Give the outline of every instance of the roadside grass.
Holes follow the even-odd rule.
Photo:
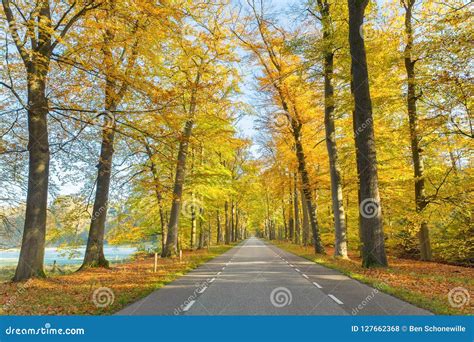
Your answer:
[[[468,298],[466,304],[460,307],[453,307],[448,300],[448,295],[451,290],[457,287],[465,288],[470,294],[474,294],[474,268],[455,266],[432,262],[402,259],[389,256],[389,268],[362,268],[361,260],[357,253],[349,253],[349,260],[332,257],[333,249],[327,248],[327,255],[315,255],[313,247],[305,247],[285,242],[270,241],[273,245],[314,262],[339,271],[352,278],[372,286],[376,287],[382,291],[439,315],[472,315],[474,311],[474,305],[473,300]]]
[[[0,314],[5,315],[97,315],[110,314],[162,287],[182,275],[232,248],[233,244],[226,246],[212,246],[209,250],[183,251],[183,257],[181,263],[178,258],[168,259],[158,259],[157,272],[153,272],[154,256],[146,256],[121,264],[114,264],[108,269],[91,269],[63,275],[56,275],[43,279],[34,279],[21,283],[4,282],[0,284]],[[107,287],[112,291],[114,299],[112,304],[102,307],[97,307],[92,299],[94,291],[102,287]],[[98,297],[98,302],[102,303],[100,299],[107,300],[107,295],[103,293],[103,297]]]

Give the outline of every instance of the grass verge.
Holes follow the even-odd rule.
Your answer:
[[[158,259],[157,272],[153,272],[154,264],[154,256],[143,257],[126,263],[113,265],[110,269],[91,269],[79,272],[54,276],[44,279],[32,279],[26,282],[20,283],[5,282],[0,284],[0,314],[7,315],[93,315],[110,314],[145,296],[193,269],[230,249],[233,245],[228,246],[217,246],[207,249],[192,251],[183,251],[183,257],[181,262],[177,259]],[[96,306],[92,299],[94,291],[101,287],[106,287],[112,290],[114,299],[112,303],[102,308]]]
[[[327,251],[328,255],[315,255],[312,247],[305,247],[285,242],[271,241],[275,246],[314,262],[339,271],[352,278],[376,287],[384,292],[440,315],[472,315],[474,311],[473,301],[468,296],[474,292],[474,268],[454,266],[433,262],[426,262],[389,257],[389,268],[362,268],[361,259],[354,253],[349,254],[351,260],[346,260],[332,257],[332,251],[329,247]],[[462,292],[461,288],[467,290],[468,295]],[[463,304],[456,308],[456,304]]]

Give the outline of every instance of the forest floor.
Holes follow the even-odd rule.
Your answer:
[[[349,252],[349,261],[332,257],[334,250],[330,248],[326,248],[327,255],[315,255],[313,247],[305,247],[285,242],[270,241],[275,245],[285,250],[330,268],[338,270],[350,277],[380,289],[385,292],[436,314],[447,315],[474,315],[474,300],[469,298],[474,292],[474,268],[455,266],[433,262],[425,262],[414,260],[402,259],[389,256],[389,268],[362,268],[360,258],[356,252]],[[452,305],[449,300],[450,296]]]
[[[154,273],[154,256],[143,256],[126,263],[113,265],[108,269],[93,269],[62,275],[53,276],[43,279],[34,279],[21,283],[4,282],[0,284],[0,315],[93,315],[110,314],[143,297],[172,281],[189,271],[230,249],[233,245],[212,247],[208,250],[183,251],[182,262],[177,259],[158,259],[157,271]]]

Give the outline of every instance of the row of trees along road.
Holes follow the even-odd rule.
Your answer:
[[[198,248],[237,241],[254,232],[269,239],[281,239],[312,246],[317,254],[332,246],[336,257],[348,258],[349,247],[360,250],[365,267],[387,265],[386,249],[405,256],[465,263],[472,251],[469,190],[471,182],[468,153],[472,146],[470,52],[469,6],[460,0],[444,4],[429,0],[397,0],[386,2],[313,0],[297,2],[292,21],[270,11],[270,3],[249,0],[239,5],[224,0],[200,1],[177,0],[168,2],[92,0],[78,2],[2,0],[2,59],[0,142],[3,230],[13,239],[21,235],[21,250],[14,281],[45,276],[43,262],[46,244],[74,247],[87,243],[82,268],[109,266],[104,254],[104,243],[141,243],[152,240],[163,257],[174,257],[181,248]],[[236,131],[243,114],[255,114],[260,135],[255,138],[260,150],[251,152],[251,142]],[[240,85],[254,82],[256,99],[240,96]],[[24,227],[12,223],[12,217],[20,217]]]

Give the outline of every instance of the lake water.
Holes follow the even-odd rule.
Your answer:
[[[58,265],[73,265],[82,263],[86,246],[83,246],[73,249],[59,249],[55,247],[49,247],[45,249],[45,254],[44,261],[45,265],[52,265],[55,259]],[[127,246],[104,246],[104,253],[107,260],[113,262],[125,260],[130,258],[132,254],[136,252],[138,248]],[[18,248],[10,249],[0,250],[0,267],[7,266],[16,266],[19,258],[20,249]],[[73,251],[72,257],[70,257],[69,251]]]

